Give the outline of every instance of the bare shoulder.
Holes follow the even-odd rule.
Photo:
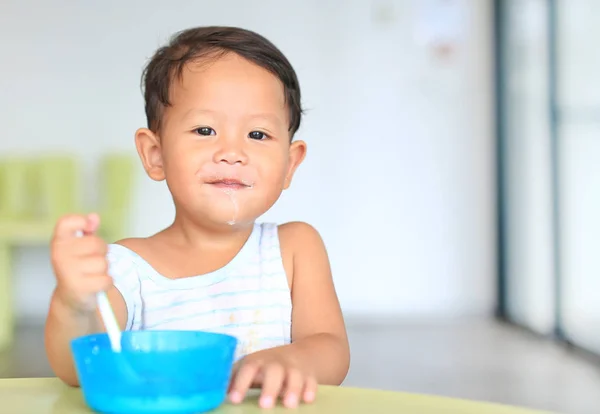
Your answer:
[[[315,278],[323,278],[327,279],[331,277],[327,252],[322,238],[318,231],[308,223],[302,222],[289,222],[278,226],[278,231],[283,262],[286,272],[289,284],[292,289],[292,293],[298,290],[301,279],[305,281]]]
[[[114,242],[113,244],[121,245],[122,246],[127,248],[131,250],[136,250],[137,248],[144,247],[148,245],[148,239],[146,238],[126,238]]]
[[[324,248],[324,246],[322,238],[318,231],[311,225],[305,222],[294,221],[279,225],[279,236],[282,249],[289,248],[295,251],[319,247]]]
[[[153,237],[146,238],[128,238],[117,241],[112,244],[114,244],[122,246],[130,250],[140,256],[143,257],[151,256],[156,249],[156,244],[153,240]]]

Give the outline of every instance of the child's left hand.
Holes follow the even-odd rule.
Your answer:
[[[279,349],[270,349],[246,356],[237,363],[234,369],[229,396],[230,401],[235,404],[242,402],[250,388],[262,388],[259,404],[263,408],[272,408],[280,396],[286,408],[296,408],[301,401],[309,403],[314,401],[317,390],[317,382],[315,377],[289,358]]]

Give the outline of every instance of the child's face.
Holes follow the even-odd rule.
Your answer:
[[[290,143],[289,128],[289,112],[284,100],[283,86],[279,79],[264,69],[234,54],[228,54],[218,60],[186,65],[181,82],[175,80],[171,87],[171,107],[165,108],[159,137],[146,129],[139,130],[136,136],[138,150],[150,177],[156,180],[165,179],[173,196],[177,211],[211,224],[239,224],[250,223],[269,209],[290,184],[293,174],[305,155],[306,145],[300,141]]]

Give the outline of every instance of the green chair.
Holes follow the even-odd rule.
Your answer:
[[[99,190],[100,200],[97,210],[101,217],[100,234],[106,241],[110,243],[126,237],[128,228],[127,224],[131,208],[131,196],[133,192],[134,186],[137,161],[134,157],[128,155],[114,154],[108,154],[101,160],[99,168],[100,177],[99,184]]]

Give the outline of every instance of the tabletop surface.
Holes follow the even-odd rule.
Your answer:
[[[275,414],[292,412],[304,414],[315,413],[399,413],[422,414],[545,414],[540,411],[440,397],[363,389],[344,387],[333,387],[321,386],[315,403],[301,406],[298,410],[287,410],[281,407],[270,410],[259,410],[256,398],[248,398],[244,404],[236,406],[225,404],[211,413],[218,414],[247,414],[267,412]],[[56,378],[29,378],[27,379],[0,379],[0,412],[10,414],[82,414],[91,412],[85,404],[80,390],[66,386]]]

